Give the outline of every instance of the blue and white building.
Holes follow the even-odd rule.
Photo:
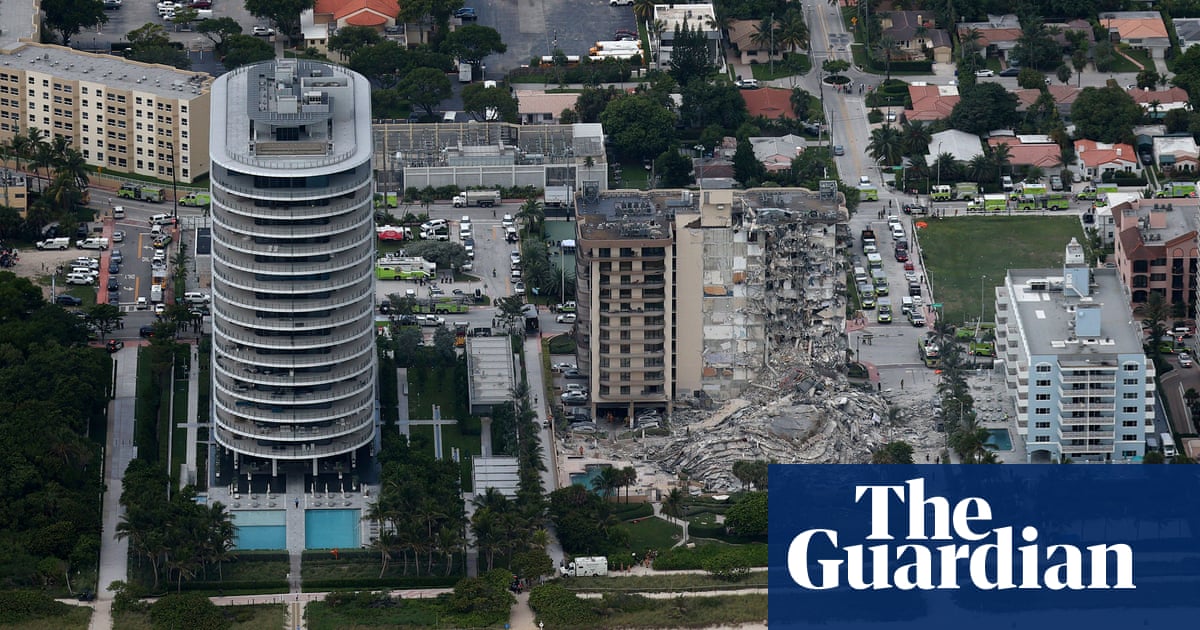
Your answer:
[[[1129,297],[1115,269],[1089,267],[1082,246],[1074,238],[1067,246],[1062,269],[1009,270],[1003,286],[996,288],[997,354],[1017,410],[1017,432],[1025,443],[1028,460],[1033,463],[1056,461],[1119,462],[1138,461],[1145,451],[1145,437],[1154,433],[1154,367],[1144,354],[1140,325],[1133,320]]]

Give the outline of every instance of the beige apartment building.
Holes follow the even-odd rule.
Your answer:
[[[0,50],[0,142],[7,142],[15,135],[36,127],[49,136],[67,136],[89,163],[108,172],[132,174],[189,183],[209,172],[210,74],[178,70],[168,66],[129,61],[114,56],[90,53],[53,45],[15,43]]]
[[[842,198],[834,191],[825,195],[802,189],[757,189],[741,191],[617,191],[577,196],[576,291],[579,318],[576,329],[578,368],[589,375],[590,405],[594,418],[620,420],[650,409],[670,412],[677,401],[716,402],[736,396],[761,377],[762,370],[823,338],[840,337],[844,331],[844,282],[838,270],[838,226],[848,219]],[[835,368],[844,356],[815,357]]]

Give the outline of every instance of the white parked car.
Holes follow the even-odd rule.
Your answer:
[[[577,321],[577,317],[575,313],[565,313],[559,314],[556,318],[556,322],[561,323],[573,324]]]
[[[420,325],[426,327],[439,327],[445,325],[445,319],[442,317],[434,315],[425,315],[420,317]]]
[[[1193,360],[1188,352],[1181,352],[1178,356],[1179,363],[1182,368],[1190,368],[1193,364]]]
[[[513,218],[511,214],[504,214],[502,220],[502,227],[506,229],[514,227],[514,223]]]
[[[989,69],[982,69],[975,71],[975,77],[992,77],[996,74],[993,70]]]
[[[268,27],[260,26],[253,26],[252,29],[252,35],[257,36],[270,36],[275,34],[274,29]]]

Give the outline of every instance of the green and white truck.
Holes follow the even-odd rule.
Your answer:
[[[978,185],[976,183],[968,182],[954,184],[954,198],[960,200],[972,200],[976,199],[979,193]]]
[[[946,201],[951,201],[953,197],[953,190],[951,186],[947,185],[937,185],[932,187],[930,194],[931,200],[935,202]]]
[[[1197,193],[1196,182],[1166,182],[1155,194],[1155,198],[1175,198],[1196,197]]]
[[[987,212],[1001,212],[1007,209],[1008,201],[1008,195],[1002,194],[987,194],[983,195],[983,209]]]
[[[860,201],[878,201],[879,197],[878,190],[873,184],[860,184],[858,188],[860,195]]]
[[[201,192],[191,192],[179,199],[179,205],[183,206],[200,207],[208,207],[211,203],[211,198],[209,193]]]
[[[165,199],[165,193],[162,188],[146,186],[135,184],[122,184],[117,193],[118,197],[123,198],[147,201],[154,203],[162,203]]]

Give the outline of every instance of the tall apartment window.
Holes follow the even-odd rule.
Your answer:
[[[1051,385],[1051,381],[1048,379],[1040,379],[1035,381],[1035,385],[1039,387],[1047,387]]]
[[[1048,373],[1052,371],[1052,365],[1043,363],[1036,365],[1036,373]]]
[[[1049,442],[1049,436],[1048,436],[1038,435],[1040,436],[1035,436],[1035,442]]]
[[[1123,407],[1122,408],[1122,412],[1127,413],[1136,413],[1139,409],[1135,406],[1125,406]]]
[[[1035,423],[1035,428],[1040,429],[1049,429],[1051,422],[1040,421]]]
[[[1131,362],[1123,364],[1123,371],[1137,371],[1140,366],[1136,363]]]
[[[1050,411],[1049,408],[1040,407],[1035,409],[1035,415],[1049,415]]]
[[[1045,393],[1041,393],[1036,395],[1036,400],[1039,401],[1046,401],[1050,400],[1050,395]]]
[[[1138,392],[1125,392],[1122,396],[1123,399],[1128,400],[1134,400],[1139,398],[1141,394]]]

